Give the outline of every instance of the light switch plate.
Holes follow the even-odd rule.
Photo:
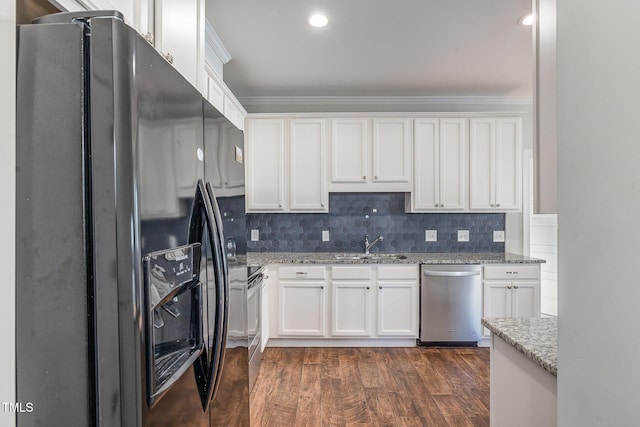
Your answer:
[[[461,242],[469,242],[469,230],[458,230],[458,241]]]
[[[437,241],[437,230],[425,230],[425,241],[428,242],[433,242]]]
[[[323,230],[322,233],[322,241],[326,242],[330,240],[329,237],[329,231],[327,230]]]
[[[497,231],[493,231],[493,242],[505,242],[505,234],[504,230],[495,230]]]
[[[259,241],[259,230],[255,229],[252,229],[251,232],[251,241]]]

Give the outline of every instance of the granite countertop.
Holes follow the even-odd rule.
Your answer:
[[[557,318],[482,318],[482,324],[499,337],[540,366],[552,375],[557,376]]]
[[[506,263],[535,264],[544,263],[545,260],[509,253],[402,253],[394,254],[401,256],[397,259],[380,259],[374,257],[389,254],[371,253],[372,258],[348,259],[339,259],[335,256],[344,255],[357,255],[344,253],[324,252],[307,253],[301,252],[297,253],[283,252],[252,252],[247,254],[247,261],[249,265],[286,264],[495,264]]]

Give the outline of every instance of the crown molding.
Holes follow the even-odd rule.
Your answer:
[[[508,105],[527,106],[532,105],[532,97],[522,96],[252,96],[248,97],[238,97],[239,101],[246,106],[283,105]]]
[[[224,64],[228,63],[232,58],[230,54],[215,31],[211,25],[208,20],[205,20],[205,36],[206,42],[213,50],[223,63]]]

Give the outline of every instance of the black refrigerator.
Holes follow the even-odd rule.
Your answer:
[[[50,14],[18,29],[17,94],[17,179],[16,302],[17,400],[33,403],[33,412],[16,414],[18,425],[117,426],[249,426],[248,353],[246,303],[246,236],[242,133],[220,113],[115,12]]]

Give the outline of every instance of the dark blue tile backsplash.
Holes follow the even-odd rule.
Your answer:
[[[248,214],[248,229],[257,229],[260,233],[260,241],[247,241],[247,250],[257,252],[362,252],[365,234],[369,234],[371,241],[381,234],[384,238],[370,252],[504,252],[504,243],[493,243],[493,230],[504,230],[505,218],[504,213],[405,213],[405,193],[331,193],[329,199],[330,210],[328,214],[281,213],[271,214]],[[438,242],[425,242],[424,230],[437,230]],[[457,230],[470,230],[470,242],[457,242]],[[322,230],[329,230],[330,241],[322,242]]]

